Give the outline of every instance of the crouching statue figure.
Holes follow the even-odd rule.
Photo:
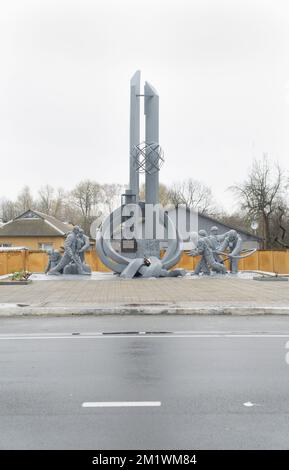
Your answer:
[[[191,251],[190,254],[192,256],[196,256],[200,255],[201,259],[196,268],[194,274],[198,275],[202,272],[209,275],[211,270],[223,274],[227,273],[226,267],[221,263],[217,261],[214,256],[213,251],[210,246],[206,237],[202,236],[198,240],[196,248]]]
[[[52,249],[48,251],[48,256],[49,258],[48,263],[45,270],[45,273],[47,273],[52,269],[57,266],[57,265],[60,261],[62,257],[62,256],[58,250],[57,250]]]
[[[47,272],[48,275],[73,274],[90,275],[91,271],[90,267],[84,263],[84,251],[88,249],[87,238],[84,234],[83,230],[79,226],[75,226],[72,230],[67,236],[64,246],[64,254],[58,263]]]

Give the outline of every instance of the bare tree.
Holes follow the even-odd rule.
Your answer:
[[[42,186],[38,192],[39,200],[37,203],[39,210],[47,214],[52,215],[54,203],[54,193],[55,191],[53,187],[47,184],[48,185]]]
[[[159,198],[160,204],[165,207],[167,205],[171,203],[170,198],[170,193],[169,189],[164,183],[160,183],[159,186]]]
[[[0,218],[4,223],[9,221],[16,217],[17,213],[17,209],[14,202],[11,200],[9,200],[4,198],[0,200]]]
[[[40,211],[53,216],[61,218],[61,212],[63,203],[65,198],[65,194],[62,188],[60,188],[56,191],[52,186],[48,185],[40,188],[38,192],[39,199],[36,202],[36,206]]]
[[[122,186],[119,184],[111,183],[113,184],[103,184],[101,188],[102,189],[103,199],[103,204],[105,208],[106,212],[111,213],[119,204],[120,206],[120,198],[122,190]]]
[[[82,225],[83,221],[83,216],[80,209],[77,207],[72,199],[71,195],[68,195],[64,200],[62,204],[61,212],[59,218],[63,221],[69,223],[73,225]]]
[[[278,247],[282,247],[288,249],[289,247],[289,209],[288,205],[285,200],[279,202],[277,208],[274,212],[272,219],[272,224],[273,231],[272,238]]]
[[[170,198],[170,194],[169,189],[164,183],[160,183],[159,186],[159,201],[161,205],[165,207],[167,205],[171,203]],[[140,199],[143,200],[144,200],[145,196],[145,184],[142,184],[140,187]]]
[[[33,208],[34,204],[34,201],[28,185],[24,186],[20,192],[17,197],[16,203],[17,213],[19,214]]]
[[[88,235],[89,232],[89,228],[94,216],[99,215],[99,209],[98,205],[102,202],[102,190],[100,184],[94,181],[90,180],[84,180],[79,183],[71,192],[71,200],[74,205],[80,210],[82,217],[82,222],[83,228]]]
[[[247,212],[251,220],[258,220],[260,225],[261,233],[263,240],[263,249],[268,249],[272,244],[272,221],[273,215],[276,211],[282,199],[284,188],[284,183],[281,170],[278,164],[270,165],[267,156],[264,154],[262,161],[254,160],[252,167],[246,180],[241,184],[232,186],[231,188],[240,200],[242,209]]]
[[[199,211],[201,213],[210,213],[213,209],[213,201],[212,192],[210,188],[199,181],[190,178],[180,182],[174,183],[171,187],[169,191],[169,198],[171,203],[176,206],[179,204],[184,204]]]
[[[221,222],[230,227],[246,231],[251,232],[251,224],[252,220],[245,211],[244,211],[240,209],[229,214],[227,211],[222,210],[210,215],[211,215],[220,222]]]
[[[63,188],[58,188],[55,195],[54,202],[53,214],[55,217],[59,217],[62,218],[63,216],[63,209],[65,204],[67,200],[67,195]]]

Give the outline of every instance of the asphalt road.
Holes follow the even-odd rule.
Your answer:
[[[282,317],[116,317],[76,318],[0,319],[0,449],[272,449],[289,449],[289,367],[285,360],[286,344],[289,339],[289,319]],[[126,406],[133,402],[146,402],[141,406]],[[83,407],[86,402],[97,404],[97,407]],[[108,402],[117,406],[102,406]]]

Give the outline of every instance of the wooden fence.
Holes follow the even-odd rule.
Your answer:
[[[0,252],[0,276],[17,271],[27,270],[31,272],[44,272],[49,258],[45,252],[36,250],[24,250],[22,251],[10,251]],[[259,250],[249,257],[240,260],[239,265],[239,270],[258,270],[285,274],[289,273],[289,250],[279,251],[268,251]],[[97,271],[106,272],[110,270],[103,265],[98,257],[96,251],[90,251],[86,253],[86,261],[91,267],[93,271]],[[191,258],[187,253],[183,252],[179,263],[174,267],[181,267],[186,269],[192,271],[196,265],[198,258]]]

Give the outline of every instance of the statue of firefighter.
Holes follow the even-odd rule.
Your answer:
[[[219,231],[217,226],[212,226],[210,230],[210,234],[207,239],[212,250],[213,251],[213,255],[216,261],[216,262],[221,263],[223,264],[224,262],[222,258],[218,253],[218,251],[221,245],[221,243],[224,239],[226,235],[226,233],[221,235],[219,235]]]
[[[228,255],[230,266],[230,272],[234,274],[238,273],[238,263],[242,249],[242,239],[236,230],[231,230],[226,233],[223,241],[218,248],[218,252],[226,252],[228,249]]]
[[[120,275],[121,278],[131,279],[131,278],[140,276],[145,278],[154,277],[180,277],[185,276],[186,272],[185,270],[180,268],[169,271],[162,266],[161,260],[154,256],[152,256],[149,258],[145,255],[142,257],[132,259],[130,263],[126,267]]]
[[[200,237],[198,240],[196,248],[191,251],[190,254],[192,256],[196,256],[200,255],[201,259],[198,264],[193,274],[198,275],[202,272],[210,276],[211,270],[222,274],[226,274],[227,272],[226,268],[223,263],[216,261],[211,247],[207,236],[206,235],[206,231],[202,230],[201,229],[199,233]]]
[[[201,258],[198,263],[193,273],[191,274],[196,275],[200,275],[201,273],[204,275],[210,275],[210,269],[203,255]],[[198,236],[199,234],[199,239],[207,239],[208,235],[206,231],[204,230],[200,230]],[[196,256],[200,254],[197,249],[193,250],[192,249],[191,255]],[[195,255],[193,254],[194,252],[195,254]]]
[[[56,266],[60,261],[62,257],[62,256],[58,250],[57,250],[52,249],[47,252],[49,258],[48,263],[45,270],[45,273],[47,273]]]
[[[78,253],[82,263],[85,263],[85,251],[87,251],[90,247],[90,240],[88,236],[86,235],[85,234],[83,229],[81,228],[79,228],[78,241]]]
[[[89,267],[83,263],[80,257],[78,252],[81,241],[82,236],[80,233],[80,226],[75,226],[72,230],[67,236],[64,246],[64,254],[60,261],[54,268],[50,269],[47,274],[52,275],[60,275],[63,271],[63,274],[76,274],[89,275],[91,272]]]

